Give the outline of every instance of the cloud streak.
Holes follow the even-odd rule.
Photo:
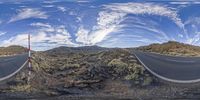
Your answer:
[[[105,9],[109,9],[113,11],[129,14],[134,14],[139,15],[144,14],[151,15],[155,15],[167,17],[176,23],[179,27],[183,27],[184,25],[178,15],[176,10],[173,8],[163,5],[156,4],[152,3],[123,3],[125,4],[119,3],[113,3],[115,4],[108,5],[104,5]]]
[[[0,32],[0,36],[4,35],[8,32]]]
[[[119,28],[118,24],[119,25],[121,21],[123,21],[124,14],[123,13],[111,12],[103,11],[99,13],[99,17],[97,19],[97,25],[92,28],[92,30],[88,30],[83,28],[83,26],[80,27],[76,35],[77,36],[76,41],[79,42],[80,42],[86,45],[94,45],[98,43],[103,41],[109,33],[111,33],[117,31]]]
[[[31,25],[34,27],[38,27],[40,28],[31,33],[31,40],[32,46],[34,50],[45,50],[59,46],[76,46],[76,44],[71,41],[71,36],[67,30],[66,30],[64,26],[60,25],[61,26],[54,27],[48,24],[44,23],[32,23]],[[7,40],[5,40],[1,42],[1,46],[18,45],[27,46],[27,38],[28,34],[19,34],[15,36],[14,36]],[[38,34],[33,34],[36,33]]]
[[[92,45],[97,44],[103,41],[111,33],[116,32],[121,29],[121,24],[119,24],[125,20],[126,20],[126,16],[130,14],[139,15],[154,15],[159,16],[166,17],[173,21],[176,25],[183,29],[184,29],[184,25],[178,15],[176,9],[163,5],[156,4],[152,3],[113,3],[111,4],[103,5],[103,9],[100,13],[99,11],[99,16],[97,19],[97,25],[92,28],[94,29],[90,30],[81,28],[81,30],[79,30],[76,36],[77,36],[77,41],[82,43],[84,44],[88,44]],[[159,31],[163,35],[165,39],[169,39],[168,38],[165,34],[165,33],[154,28],[148,28],[148,30],[158,33]],[[79,32],[81,31],[82,33]]]
[[[42,11],[38,10],[40,9],[32,8],[25,8],[20,10],[19,10],[18,14],[12,17],[9,21],[9,23],[21,20],[32,18],[47,19],[48,18],[48,14],[47,16],[46,13]]]

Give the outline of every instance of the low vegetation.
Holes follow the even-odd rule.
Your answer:
[[[28,51],[27,48],[21,46],[13,45],[12,46],[4,47],[0,47],[0,56],[4,56],[11,55],[20,54],[24,53]]]
[[[136,48],[129,48],[125,49],[115,48],[110,49],[106,48],[96,47],[98,46],[92,47],[84,47],[76,48],[62,47],[42,52],[34,52],[32,58],[33,70],[32,74],[31,79],[27,86],[27,73],[28,69],[26,69],[17,75],[15,79],[11,81],[16,84],[11,85],[8,90],[13,91],[11,92],[18,91],[23,91],[27,92],[34,91],[38,91],[53,95],[58,95],[63,93],[74,94],[78,94],[83,92],[81,91],[96,90],[106,89],[105,83],[109,80],[126,81],[130,82],[134,86],[149,86],[157,81],[137,60],[133,54],[133,50],[137,50],[149,52],[152,52],[169,55],[184,56],[200,56],[200,47],[193,46],[175,42],[171,41],[163,44],[154,44],[147,46]],[[20,48],[15,50],[21,50],[21,54],[25,49]],[[13,51],[18,53],[18,51]]]
[[[129,81],[134,85],[139,85],[141,86],[146,85],[150,85],[153,79],[149,78],[150,74],[140,65],[133,54],[129,50],[125,49],[115,49],[109,49],[93,50],[93,52],[87,52],[83,51],[75,53],[73,52],[66,52],[62,51],[62,53],[53,51],[38,52],[33,54],[32,58],[33,70],[30,86],[35,89],[42,91],[49,94],[59,94],[63,92],[63,91],[67,92],[67,90],[75,88],[79,90],[90,89],[104,89],[104,82],[107,80],[125,80]],[[22,90],[26,91],[26,86],[20,84],[15,87],[12,87],[11,90],[22,91]],[[27,81],[27,76],[23,77],[22,73],[20,75],[16,76],[19,80],[24,78],[24,82]],[[68,92],[72,93],[77,93],[73,91],[68,91]]]
[[[199,46],[195,46],[187,44],[177,42],[173,41],[171,41],[161,44],[152,44],[148,46],[145,46],[137,48],[137,49],[142,51],[151,52],[163,54],[177,56],[200,56],[200,48]]]
[[[22,84],[24,85],[18,85],[10,86],[10,91],[13,92],[29,92],[29,93],[33,91],[33,87],[32,89],[31,85],[27,84]]]

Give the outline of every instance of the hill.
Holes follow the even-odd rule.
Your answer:
[[[190,45],[176,42],[171,41],[161,44],[152,44],[152,45],[135,48],[130,48],[126,49],[120,48],[104,48],[96,46],[76,47],[60,47],[45,51],[41,52],[37,52],[33,53],[32,60],[32,64],[33,68],[32,72],[32,76],[29,84],[27,84],[28,76],[27,78],[28,68],[23,71],[17,75],[15,79],[7,83],[8,87],[1,90],[9,94],[10,92],[18,94],[19,93],[35,93],[44,94],[48,96],[52,96],[71,95],[89,95],[87,94],[108,95],[132,96],[136,96],[153,95],[150,93],[155,93],[159,95],[169,95],[177,93],[177,91],[182,91],[181,88],[175,88],[168,85],[164,85],[156,78],[149,73],[137,60],[133,53],[134,50],[139,50],[148,52],[152,52],[169,55],[184,56],[199,56],[200,51],[200,47]],[[148,87],[150,88],[143,88]]]
[[[89,46],[75,47],[68,47],[62,46],[60,47],[55,48],[45,51],[44,53],[50,54],[53,55],[53,54],[60,55],[64,54],[65,56],[65,54],[76,53],[96,53],[102,51],[108,50],[110,48],[105,48],[97,46]]]
[[[3,56],[9,55],[20,54],[27,52],[27,48],[21,46],[15,45],[10,45],[12,46],[4,47],[0,47],[0,55]]]
[[[143,46],[136,49],[139,50],[149,52],[151,52],[163,54],[169,55],[180,56],[200,56],[200,48],[199,46],[195,46],[187,44],[177,42],[173,41],[171,41],[161,44],[152,44],[147,46]]]

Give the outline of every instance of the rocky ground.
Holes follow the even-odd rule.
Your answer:
[[[70,98],[71,100],[82,99],[90,100],[97,99],[105,99],[109,100],[114,99],[122,100],[126,99],[147,100],[151,99],[155,100],[178,99],[200,99],[200,87],[199,83],[195,84],[186,85],[174,84],[162,81],[153,76],[142,67],[133,54],[133,50],[139,50],[143,51],[154,52],[163,54],[181,56],[199,56],[200,52],[199,47],[195,47],[188,45],[175,42],[168,42],[168,43],[152,45],[144,47],[136,48],[126,48],[128,49],[113,48],[111,49],[94,46],[90,47],[76,47],[78,48],[61,47],[46,51],[42,52],[33,52],[32,63],[33,65],[32,74],[28,83],[27,78],[27,73],[29,69],[25,68],[13,78],[4,82],[0,86],[1,91],[0,94],[0,99],[47,99],[51,100],[58,99],[65,100]]]

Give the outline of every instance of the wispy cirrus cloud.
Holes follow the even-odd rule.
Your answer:
[[[71,36],[67,30],[66,30],[65,26],[62,25],[54,27],[49,24],[45,23],[32,23],[31,26],[39,28],[32,32],[31,36],[31,40],[32,48],[35,50],[45,50],[56,47],[61,46],[75,46],[78,44],[73,43],[71,37]],[[0,46],[18,45],[27,46],[27,38],[28,34],[22,34],[24,33],[20,34],[19,34],[1,42]],[[38,34],[33,34],[36,33]]]
[[[33,18],[47,19],[48,17],[49,16],[45,13],[47,12],[41,11],[39,9],[35,8],[24,8],[20,10],[19,10],[17,14],[18,15],[13,16],[9,21],[10,22],[8,23],[13,22],[26,19]]]
[[[90,44],[91,43],[89,39],[88,40],[89,34],[89,30],[83,28],[85,27],[81,26],[81,28],[80,26],[77,32],[76,35],[77,36],[76,41],[84,44],[85,45]]]
[[[50,28],[51,26],[51,25],[47,23],[35,22],[37,23],[33,23],[29,24],[32,26],[39,27],[46,27]]]
[[[76,40],[84,44],[93,44],[93,45],[101,42],[106,39],[107,36],[111,34],[110,33],[116,32],[121,29],[121,24],[119,24],[125,20],[126,20],[126,16],[130,14],[139,15],[153,15],[160,16],[168,18],[174,22],[175,24],[181,28],[184,28],[184,25],[179,17],[175,8],[172,8],[165,5],[150,3],[113,3],[111,4],[103,5],[103,10],[99,12],[98,19],[97,17],[97,22],[96,26],[93,27],[92,30],[84,29],[85,28],[80,28],[80,30],[78,30],[78,34],[76,34],[77,38]],[[155,28],[148,28],[148,30],[158,33],[159,31],[163,35],[165,39],[168,39],[164,32],[156,30]],[[80,31],[82,31],[82,34],[80,34]],[[84,32],[87,35],[83,35]]]
[[[118,30],[119,26],[118,26],[119,24],[122,20],[124,16],[124,14],[123,13],[111,12],[109,12],[103,11],[99,13],[99,17],[97,19],[97,25],[92,28],[91,30],[85,29],[84,30],[83,26],[80,27],[76,35],[77,36],[76,41],[79,42],[80,42],[86,45],[93,45],[98,43],[104,40],[107,35],[112,32],[114,32]]]
[[[185,25],[193,23],[194,25],[194,23],[199,24],[200,24],[200,17],[191,17],[183,23],[185,24]]]
[[[183,27],[184,25],[179,17],[175,8],[172,8],[165,5],[161,5],[152,3],[123,3],[125,4],[119,3],[113,3],[115,4],[108,5],[104,5],[105,9],[109,9],[113,11],[129,14],[134,14],[139,15],[144,14],[151,15],[155,15],[167,17],[176,23],[178,26]]]
[[[187,29],[187,33],[191,34],[190,35],[190,37],[186,40],[186,44],[187,43],[195,45],[200,45],[200,28],[199,30],[200,26],[199,28],[200,24],[200,17],[198,16],[194,16],[196,17],[190,17],[183,23],[186,25]]]
[[[169,2],[170,4],[183,5],[198,4],[200,4],[200,1],[195,0],[193,1],[190,0],[186,1],[175,1]]]
[[[0,36],[4,35],[8,32],[0,32]]]
[[[65,7],[61,6],[56,7],[59,8],[57,9],[63,12],[67,11]]]
[[[43,5],[43,7],[50,8],[54,7],[56,5]]]

